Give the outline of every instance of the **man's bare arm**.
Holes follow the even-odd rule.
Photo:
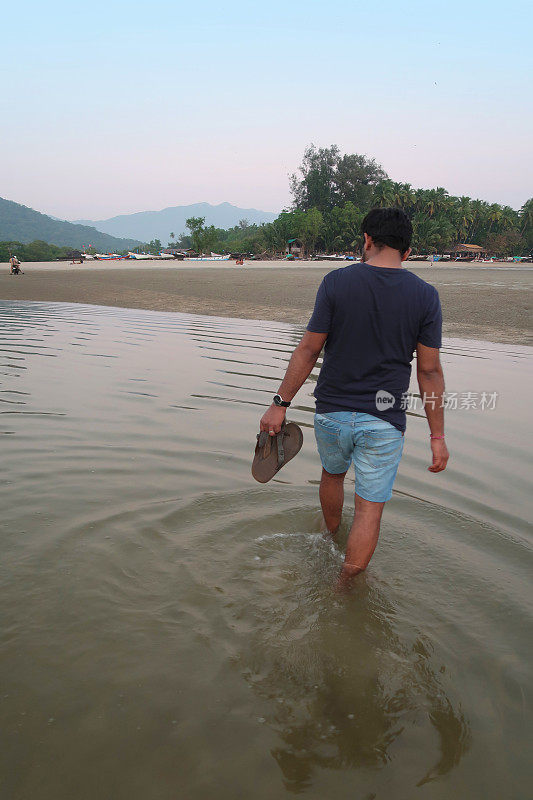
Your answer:
[[[444,392],[445,388],[443,372],[438,348],[431,348],[419,343],[417,347],[417,377],[420,392],[432,437],[443,437],[431,439],[432,465],[428,467],[429,471],[436,473],[445,469],[449,458],[449,454],[444,439]]]
[[[306,332],[292,354],[285,376],[280,385],[278,393],[284,401],[291,401],[309,376],[315,364],[327,338],[327,334],[318,333]],[[272,404],[263,416],[260,423],[260,430],[265,430],[273,435],[279,432],[285,417],[286,409]]]

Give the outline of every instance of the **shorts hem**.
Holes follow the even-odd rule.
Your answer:
[[[323,458],[320,458],[321,464],[324,471],[331,475],[337,475],[345,473],[349,470],[352,462],[351,461],[345,469],[341,469],[336,472],[334,472],[327,468],[322,459]]]
[[[359,491],[355,487],[355,494],[360,497],[360,498],[370,502],[383,503],[388,502],[392,497],[392,489],[387,497],[380,499],[376,499],[376,496],[372,497],[366,496],[363,492]]]

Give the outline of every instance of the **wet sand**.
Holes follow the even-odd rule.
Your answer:
[[[25,264],[23,276],[9,276],[7,265],[0,267],[0,298],[7,300],[29,300],[51,302],[69,302],[108,306],[280,321],[304,325],[309,318],[318,286],[324,274],[337,267],[334,263],[309,263],[290,266],[276,262],[260,262],[244,267],[204,265],[187,266],[154,262],[124,266],[119,261],[105,266],[74,266],[63,264]],[[533,269],[529,266],[429,266],[411,263],[408,267],[438,288],[443,306],[445,335],[519,344],[533,344],[531,304]]]

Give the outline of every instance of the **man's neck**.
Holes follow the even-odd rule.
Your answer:
[[[402,267],[402,259],[399,251],[389,247],[385,247],[380,250],[373,253],[369,253],[365,263],[373,266],[394,269],[398,269]]]
[[[398,269],[402,268],[402,263],[401,258],[397,259],[393,259],[381,258],[377,255],[376,257],[367,259],[366,263],[369,265],[378,267],[394,269]]]

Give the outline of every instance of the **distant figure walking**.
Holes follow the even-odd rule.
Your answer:
[[[20,262],[16,256],[12,255],[9,260],[10,266],[10,274],[18,275],[19,274],[24,274],[20,268]]]

